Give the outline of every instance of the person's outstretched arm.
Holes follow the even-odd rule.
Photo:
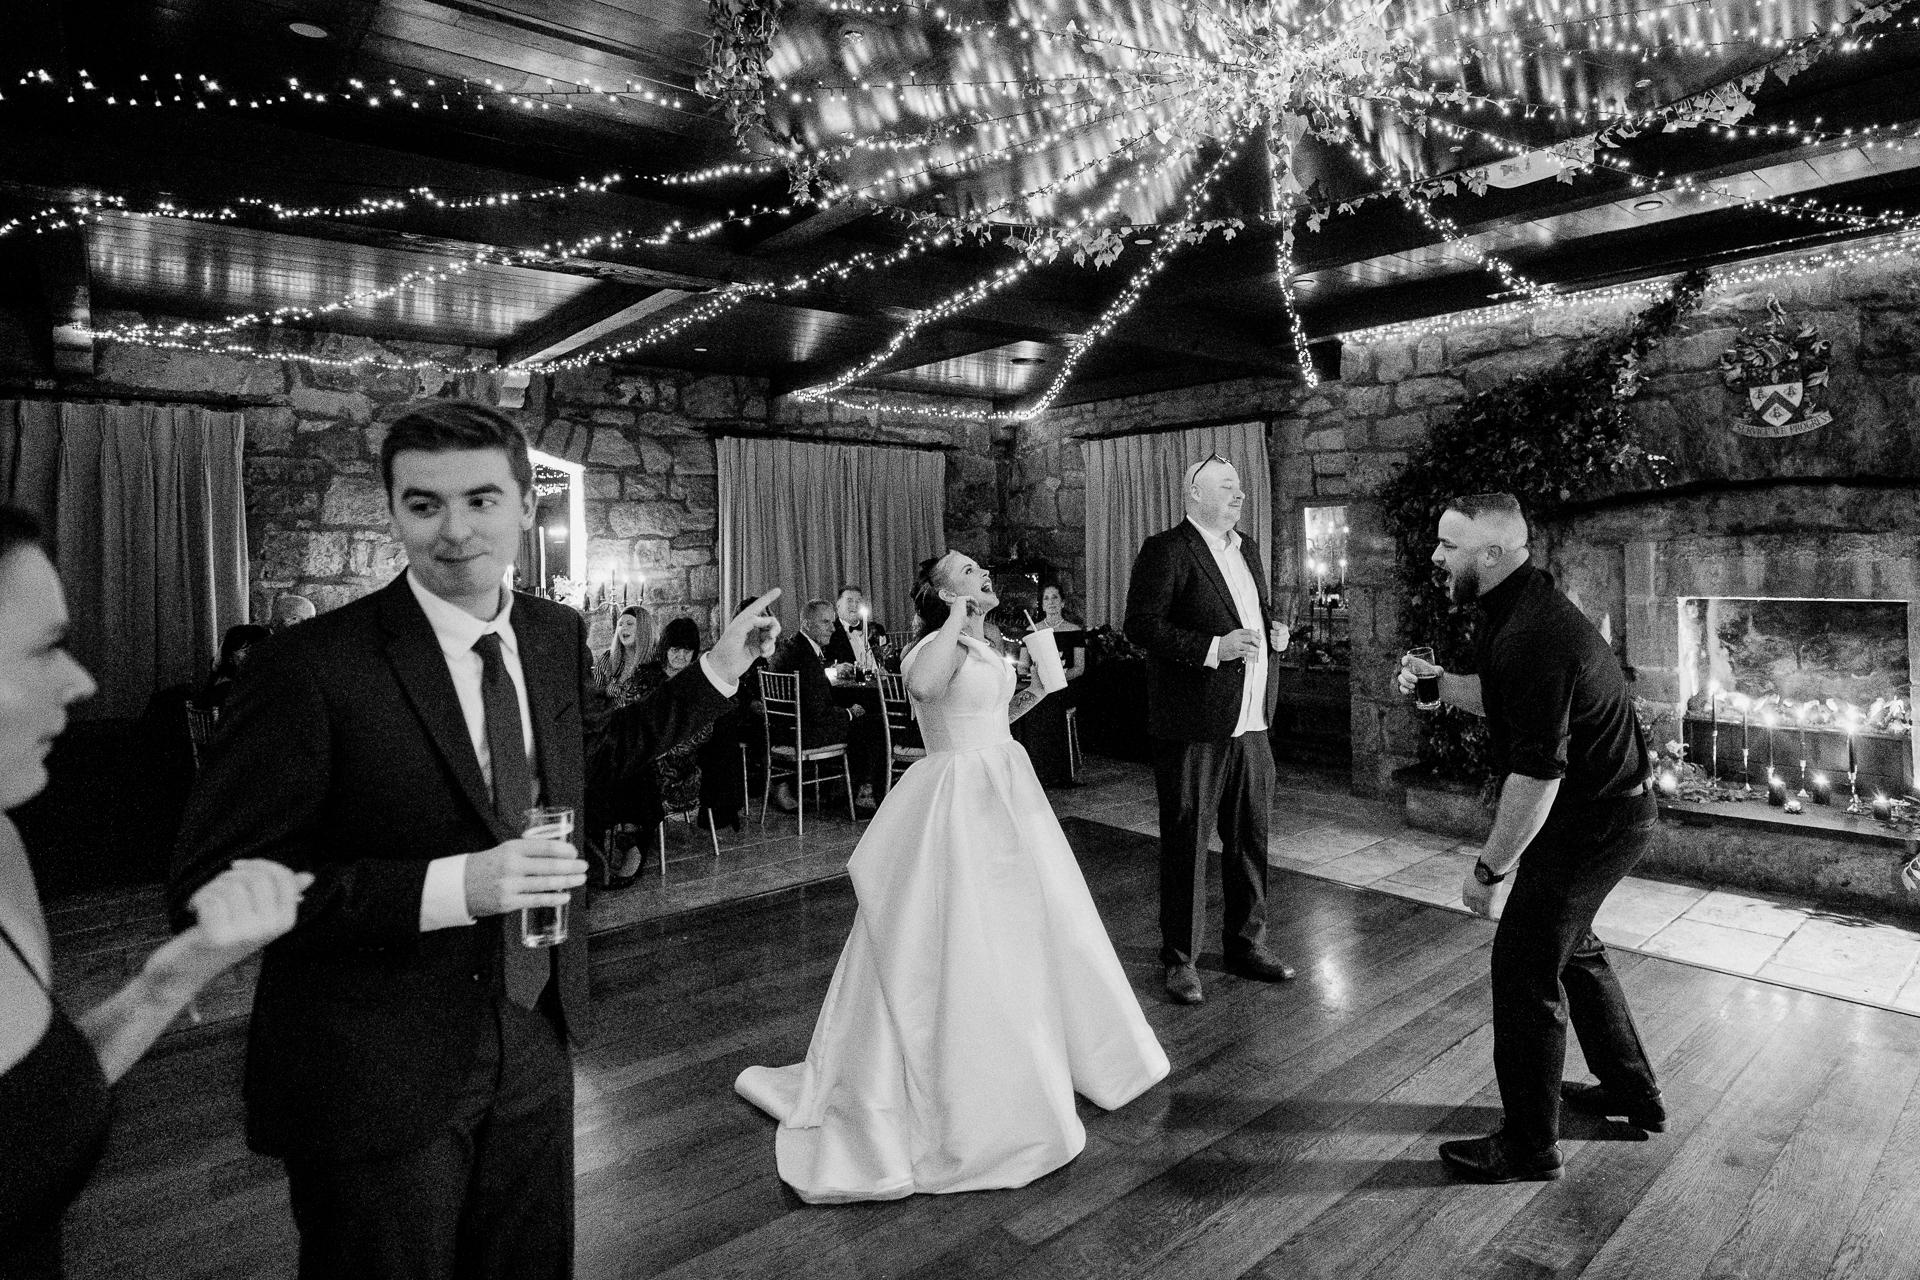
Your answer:
[[[130,1069],[209,981],[293,928],[300,897],[314,876],[293,871],[277,861],[241,860],[198,890],[188,904],[196,922],[154,952],[137,975],[112,996],[78,1019],[76,1024],[91,1043],[107,1081],[116,1082]]]

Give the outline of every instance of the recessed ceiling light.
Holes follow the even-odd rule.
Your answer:
[[[1151,238],[1145,237],[1134,238],[1132,243],[1138,246],[1150,246],[1155,243]]]
[[[330,33],[326,28],[312,23],[304,22],[291,22],[288,28],[291,32],[302,37],[312,39],[327,39]]]
[[[1641,79],[1636,81],[1634,87],[1639,88],[1644,88],[1649,86],[1653,83],[1651,79]]]
[[[1652,211],[1664,207],[1664,201],[1657,198],[1649,198],[1635,202],[1633,208],[1637,211]]]
[[[703,346],[694,347],[694,351],[698,353],[706,353],[710,348]]]

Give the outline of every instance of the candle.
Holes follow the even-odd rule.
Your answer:
[[[1797,714],[1799,730],[1800,786],[1799,795],[1804,798],[1809,794],[1807,790],[1808,768],[1807,729],[1807,717],[1813,704],[1809,702],[1802,705]]]
[[[1711,767],[1710,774],[1712,782],[1717,785],[1718,781],[1718,735],[1717,708],[1720,695],[1720,687],[1717,680],[1709,684],[1709,699],[1711,734]]]
[[[1847,771],[1851,778],[1857,771],[1857,762],[1855,740],[1854,734],[1856,728],[1853,709],[1849,708],[1846,714],[1847,749],[1848,753]]]
[[[1892,804],[1890,799],[1884,795],[1876,795],[1871,802],[1870,807],[1872,814],[1876,819],[1884,821],[1889,820],[1892,814]]]
[[[1787,790],[1785,782],[1770,770],[1768,776],[1768,802],[1770,806],[1784,808],[1788,800]]]
[[[1831,803],[1832,793],[1832,786],[1831,782],[1824,773],[1815,773],[1812,779],[1812,800],[1819,805],[1827,805]]]
[[[1749,717],[1752,703],[1745,696],[1736,692],[1733,696],[1736,706],[1740,711],[1742,719],[1742,768],[1743,790],[1751,791],[1749,727]]]

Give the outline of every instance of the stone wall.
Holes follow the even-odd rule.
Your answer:
[[[1898,256],[1889,261],[1710,292],[1699,310],[1649,358],[1648,384],[1631,409],[1645,445],[1668,459],[1663,487],[1636,477],[1537,533],[1540,556],[1596,620],[1611,616],[1610,632],[1624,656],[1629,628],[1666,627],[1666,617],[1635,617],[1627,597],[1627,546],[1656,535],[1673,538],[1679,556],[1685,539],[1709,532],[1729,535],[1907,532],[1920,471],[1920,268]],[[1282,591],[1299,586],[1301,507],[1327,501],[1347,502],[1350,532],[1348,593],[1353,641],[1351,717],[1356,792],[1396,794],[1393,772],[1414,760],[1419,727],[1409,704],[1390,692],[1389,674],[1402,648],[1392,546],[1373,496],[1415,445],[1469,395],[1548,366],[1581,344],[1621,333],[1644,303],[1615,299],[1389,341],[1344,344],[1340,376],[1311,391],[1274,380],[1249,380],[1076,406],[1025,423],[1014,443],[1007,493],[1006,541],[1055,562],[1076,587],[1084,571],[1084,472],[1078,436],[1268,418],[1274,501],[1274,586]],[[1722,384],[1717,362],[1743,325],[1764,321],[1768,295],[1776,296],[1796,322],[1812,321],[1833,345],[1832,426],[1784,440],[1751,439],[1730,430],[1745,398]],[[1651,670],[1649,690],[1666,694],[1665,673]]]
[[[764,432],[827,441],[931,446],[947,450],[946,522],[949,542],[983,558],[992,554],[1000,522],[1002,448],[983,424],[769,401],[765,381],[626,367],[594,366],[532,379],[522,408],[510,410],[536,449],[585,465],[588,567],[642,575],[644,600],[657,619],[692,616],[710,637],[720,620],[716,435]],[[268,620],[275,596],[296,591],[328,610],[386,584],[405,560],[390,536],[377,456],[389,421],[417,398],[458,395],[497,405],[500,375],[490,368],[395,372],[364,365],[346,369],[294,359],[251,359],[103,343],[92,383],[71,389],[239,409],[247,415],[245,470],[254,618]],[[491,351],[288,333],[276,336],[283,349],[335,360],[446,361],[449,366],[484,365]]]

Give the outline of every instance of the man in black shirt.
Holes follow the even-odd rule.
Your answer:
[[[1563,1166],[1557,1143],[1560,1102],[1592,1114],[1622,1116],[1647,1131],[1664,1129],[1664,1106],[1625,997],[1591,924],[1602,902],[1643,853],[1658,814],[1646,782],[1647,758],[1622,670],[1606,641],[1545,573],[1528,563],[1526,521],[1511,494],[1456,498],[1441,517],[1433,562],[1446,572],[1455,603],[1478,602],[1475,676],[1440,672],[1441,701],[1486,719],[1502,790],[1495,825],[1461,895],[1469,910],[1490,916],[1496,884],[1514,876],[1491,956],[1496,1069],[1505,1115],[1503,1129],[1487,1137],[1442,1143],[1440,1157],[1465,1177],[1488,1182],[1559,1178]],[[1562,1084],[1566,1023],[1570,1017],[1598,1085]],[[1415,677],[1439,671],[1407,658],[1398,677],[1402,692],[1413,692]]]

